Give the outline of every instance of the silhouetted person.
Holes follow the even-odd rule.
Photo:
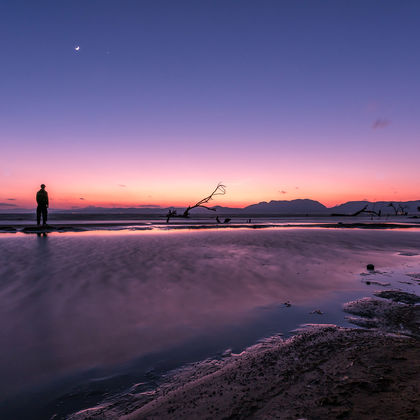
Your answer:
[[[40,225],[41,215],[42,215],[43,222],[43,226],[46,226],[47,222],[47,215],[48,211],[47,211],[49,204],[48,194],[46,190],[45,189],[45,185],[41,183],[41,189],[37,192],[36,197],[37,205],[38,203],[37,210],[37,225]]]

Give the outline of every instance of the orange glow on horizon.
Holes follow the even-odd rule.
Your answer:
[[[285,156],[274,153],[262,153],[257,150],[252,157],[224,156],[214,165],[208,165],[204,169],[188,161],[189,157],[177,159],[163,158],[157,163],[152,160],[139,169],[137,163],[130,158],[111,161],[105,158],[94,161],[81,161],[79,168],[66,161],[62,162],[52,159],[47,168],[40,170],[29,164],[18,170],[3,171],[0,201],[2,211],[18,208],[34,209],[35,205],[35,195],[40,183],[46,183],[52,209],[67,209],[91,206],[104,207],[134,207],[150,205],[164,207],[184,207],[192,205],[212,192],[220,180],[227,186],[226,195],[216,197],[209,205],[241,208],[264,201],[279,200],[312,199],[330,207],[350,201],[411,201],[420,200],[420,179],[417,175],[416,153],[406,157],[400,162],[396,157],[392,163],[385,155],[376,166],[371,166],[369,156],[339,158],[335,156],[327,156],[322,161],[309,154]],[[405,169],[396,171],[400,166]],[[392,171],[383,170],[390,167]]]
[[[194,204],[204,197],[205,193],[201,195],[194,194],[188,194],[183,197],[174,197],[174,199],[143,199],[135,200],[131,198],[128,200],[120,195],[96,195],[92,199],[80,197],[78,199],[74,194],[61,196],[54,191],[47,188],[50,196],[50,209],[78,209],[88,207],[88,206],[110,208],[149,208],[186,207]],[[261,202],[280,201],[289,201],[299,199],[308,199],[317,201],[329,208],[350,201],[414,201],[420,200],[420,194],[406,192],[404,195],[396,194],[379,193],[379,191],[374,194],[347,193],[327,194],[319,194],[318,197],[305,194],[300,195],[299,192],[292,194],[287,193],[283,194],[273,194],[276,196],[262,195],[258,196],[254,199],[250,197],[242,200],[239,198],[229,197],[229,192],[226,196],[218,197],[209,203],[210,207],[217,206],[237,208],[243,208],[247,206]],[[34,198],[26,196],[19,196],[14,199],[9,201],[5,198],[0,198],[0,202],[7,204],[1,210],[8,210],[12,213],[15,208],[26,208],[30,209],[36,207]]]

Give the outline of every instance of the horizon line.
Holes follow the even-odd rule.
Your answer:
[[[119,209],[152,210],[157,210],[155,211],[170,209],[176,209],[185,208],[189,205],[164,206],[152,204],[149,205],[139,204],[137,205],[120,205],[110,206],[90,205],[82,207],[77,206],[71,207],[49,207],[49,211],[70,211],[68,212],[92,209],[107,209],[112,210]],[[299,199],[285,200],[278,200],[262,201],[250,204],[243,207],[232,207],[227,205],[225,206],[218,204],[209,207],[212,208],[217,207],[241,210],[251,206],[265,203],[268,204],[274,202],[282,202],[309,201],[319,203],[327,209],[332,209],[350,203],[370,203],[374,204],[379,203],[407,203],[420,202],[420,198],[416,200],[409,200],[405,201],[397,200],[380,200],[376,201],[364,200],[352,200],[331,206],[327,206],[320,201],[308,198],[297,198]],[[36,204],[32,207],[20,207],[7,203],[0,203],[0,212],[27,211],[34,211],[36,208]]]

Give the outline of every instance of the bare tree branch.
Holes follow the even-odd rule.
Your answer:
[[[175,210],[169,210],[167,217],[167,224],[171,217],[180,217],[187,218],[189,217],[189,213],[192,209],[200,207],[207,209],[207,210],[216,211],[216,209],[209,207],[205,205],[212,200],[214,196],[226,194],[226,187],[223,183],[218,183],[216,187],[210,195],[202,199],[195,204],[186,208],[182,215],[177,215]]]
[[[335,213],[331,214],[331,216],[341,216],[352,217],[357,216],[362,213],[367,212],[366,208],[367,210],[368,205],[366,205],[360,210],[356,211],[356,212],[351,214]]]
[[[405,205],[404,207],[400,202],[397,207],[395,204],[391,202],[391,203],[388,204],[388,207],[392,207],[394,211],[396,216],[399,215],[405,216],[408,214],[407,209],[408,207]]]
[[[382,216],[384,207],[391,207],[394,211],[396,216],[400,215],[401,216],[407,216],[408,214],[408,206],[400,204],[399,202],[398,206],[392,202],[389,203],[383,206],[377,212],[375,209],[371,210],[368,210],[368,205],[366,205],[360,210],[352,214],[347,214],[333,213],[332,216],[342,216],[353,217],[363,213],[371,215],[371,217],[375,216],[380,217]]]
[[[398,214],[398,210],[394,204],[395,203],[391,202],[386,206],[388,207],[392,207],[395,213],[396,216]]]

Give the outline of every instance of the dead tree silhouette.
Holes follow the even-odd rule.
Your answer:
[[[226,195],[226,187],[223,183],[218,183],[216,187],[210,195],[202,199],[193,205],[187,207],[185,211],[180,215],[177,214],[176,210],[169,210],[167,216],[167,224],[171,218],[175,217],[186,218],[190,217],[189,213],[192,209],[200,207],[204,208],[211,211],[216,211],[216,209],[204,205],[208,203],[213,199],[214,196],[221,195]]]
[[[398,203],[398,205],[397,205],[392,202],[391,202],[386,206],[388,207],[392,207],[394,211],[396,216],[399,215],[405,216],[408,214],[407,210],[407,206],[403,206],[402,204]]]
[[[357,216],[363,213],[371,215],[371,217],[376,216],[380,218],[384,214],[383,209],[390,206],[393,210],[396,216],[408,216],[408,206],[403,204],[399,203],[390,202],[390,203],[383,205],[378,211],[372,210],[368,210],[368,204],[361,209],[354,213],[350,214],[334,213],[330,216],[341,216],[352,217]],[[418,207],[419,212],[420,211],[420,207]]]

